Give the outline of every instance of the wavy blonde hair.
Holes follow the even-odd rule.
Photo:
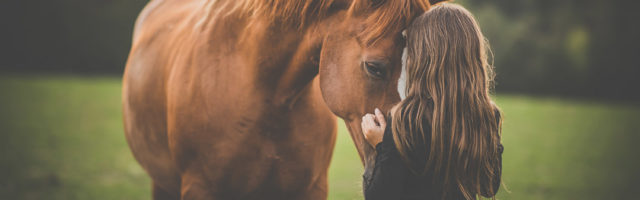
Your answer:
[[[434,6],[428,11],[416,19],[407,31],[407,74],[406,99],[400,102],[391,114],[393,119],[392,128],[395,144],[404,160],[414,174],[423,175],[433,173],[437,180],[444,180],[443,198],[449,193],[459,191],[468,199],[475,199],[478,194],[490,198],[497,192],[492,183],[499,180],[500,168],[498,147],[500,143],[501,122],[499,109],[490,98],[493,81],[493,68],[488,62],[488,44],[472,14],[459,5],[445,3]]]

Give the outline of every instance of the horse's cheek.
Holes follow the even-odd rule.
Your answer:
[[[341,92],[341,88],[344,88],[337,76],[340,76],[337,72],[336,67],[327,67],[321,69],[320,78],[320,88],[324,101],[329,109],[336,115],[344,118],[347,112],[347,106],[345,101],[345,96],[340,94]]]

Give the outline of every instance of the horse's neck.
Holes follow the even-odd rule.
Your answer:
[[[301,29],[282,25],[264,20],[246,19],[234,17],[226,17],[216,16],[220,19],[209,20],[209,35],[211,39],[221,42],[220,37],[225,37],[232,42],[227,41],[226,46],[235,50],[231,53],[242,58],[246,64],[242,67],[248,67],[255,72],[252,76],[264,90],[272,90],[268,95],[273,95],[273,103],[279,105],[292,105],[307,85],[309,85],[318,72],[318,62],[321,43],[324,33],[321,22]]]
[[[318,63],[321,47],[322,35],[309,29],[304,31],[296,30],[290,30],[283,32],[270,33],[263,38],[264,42],[271,45],[261,51],[264,55],[259,55],[263,58],[271,60],[275,65],[270,67],[272,70],[266,73],[263,80],[277,80],[274,92],[274,103],[280,105],[285,105],[291,107],[300,96],[299,94],[309,85],[317,74],[319,69]],[[263,67],[259,65],[256,67]]]

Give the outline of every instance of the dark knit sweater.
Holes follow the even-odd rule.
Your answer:
[[[365,200],[411,200],[416,199],[424,200],[431,199],[438,200],[442,199],[441,194],[443,190],[442,181],[435,180],[435,175],[428,173],[423,176],[414,175],[402,160],[394,144],[391,128],[391,120],[388,120],[387,126],[383,137],[383,141],[376,145],[377,155],[375,159],[375,166],[373,172],[370,177],[363,176],[364,192]],[[464,199],[463,193],[459,192],[446,194],[446,199]],[[501,170],[499,171],[496,182],[492,183],[495,192],[499,189]],[[501,168],[503,147],[499,145],[499,162]]]

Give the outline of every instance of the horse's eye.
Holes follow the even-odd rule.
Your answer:
[[[364,62],[364,66],[368,74],[369,74],[374,77],[379,78],[384,78],[385,74],[385,72],[384,68],[381,63],[371,62]]]

